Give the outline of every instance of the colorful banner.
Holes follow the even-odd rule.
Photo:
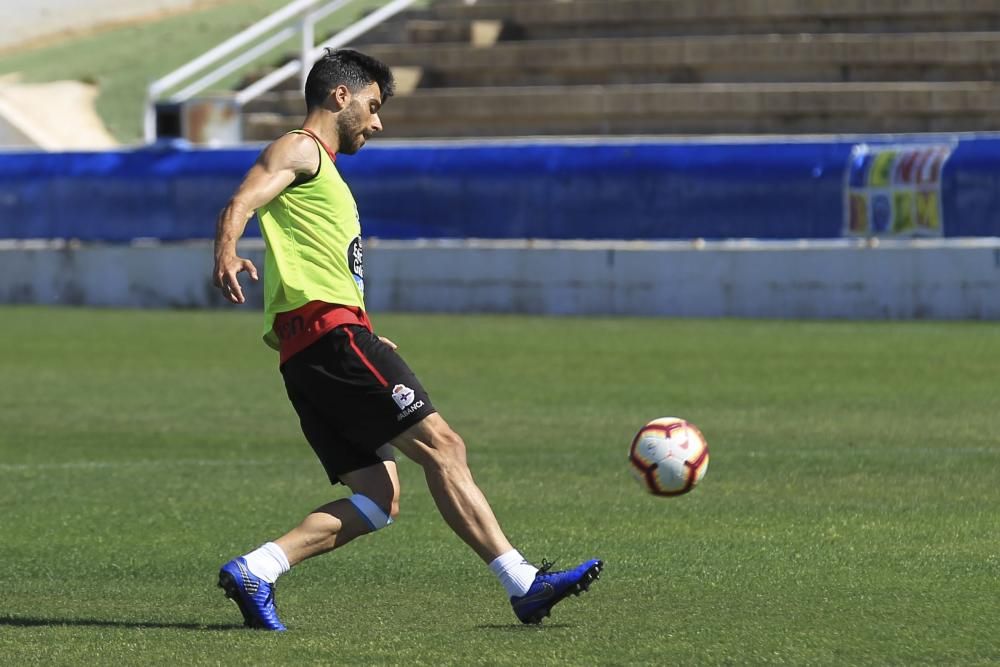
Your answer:
[[[944,230],[941,196],[942,169],[956,146],[949,144],[917,145],[875,145],[859,144],[852,149],[845,177],[844,236],[885,237],[943,236]]]

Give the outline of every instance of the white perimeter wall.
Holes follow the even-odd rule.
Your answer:
[[[1000,239],[884,243],[874,248],[845,242],[709,243],[699,248],[689,243],[481,242],[369,242],[366,252],[367,302],[371,312],[392,311],[654,315],[658,316],[905,319],[1000,319]],[[0,302],[135,307],[227,307],[210,282],[212,251],[210,242],[154,246],[61,246],[12,242],[0,247]],[[243,243],[241,250],[263,269],[263,252],[259,241]],[[247,288],[251,306],[260,308],[260,285]]]
[[[10,48],[24,42],[69,31],[85,30],[116,21],[147,17],[159,12],[188,9],[206,3],[202,0],[0,0],[0,25],[4,26],[0,33],[0,50]]]

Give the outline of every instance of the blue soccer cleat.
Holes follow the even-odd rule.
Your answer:
[[[562,571],[549,571],[554,564],[544,561],[526,595],[510,597],[514,613],[523,624],[538,624],[549,615],[553,606],[571,594],[577,595],[587,590],[592,582],[598,578],[603,566],[603,561],[594,559],[584,562],[572,570]]]
[[[244,618],[244,625],[252,628],[279,631],[287,630],[278,617],[274,596],[275,585],[261,579],[250,572],[243,557],[239,557],[228,562],[219,570],[219,586],[224,589],[226,596],[237,604]]]

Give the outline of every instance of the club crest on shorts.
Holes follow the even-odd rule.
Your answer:
[[[392,397],[400,409],[404,409],[413,403],[415,396],[415,391],[402,384],[396,384],[393,388],[392,393]]]

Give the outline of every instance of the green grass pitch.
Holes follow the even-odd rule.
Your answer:
[[[300,435],[276,370],[276,358],[258,340],[259,314],[246,312],[160,312],[6,307],[0,329],[0,659],[4,664],[679,665],[747,664],[828,665],[999,664],[1000,647],[1000,329],[985,323],[876,323],[398,315],[374,315],[378,332],[395,339],[445,417],[467,440],[472,468],[512,540],[529,558],[569,565],[593,556],[605,559],[606,571],[588,594],[563,602],[541,627],[521,627],[489,572],[439,520],[416,464],[402,463],[402,513],[393,527],[302,565],[279,582],[279,609],[291,632],[280,635],[243,630],[237,610],[214,585],[219,564],[286,530],[308,510],[336,496]],[[713,457],[705,481],[688,496],[663,500],[643,494],[627,473],[629,438],[646,419],[682,415],[701,427]]]

